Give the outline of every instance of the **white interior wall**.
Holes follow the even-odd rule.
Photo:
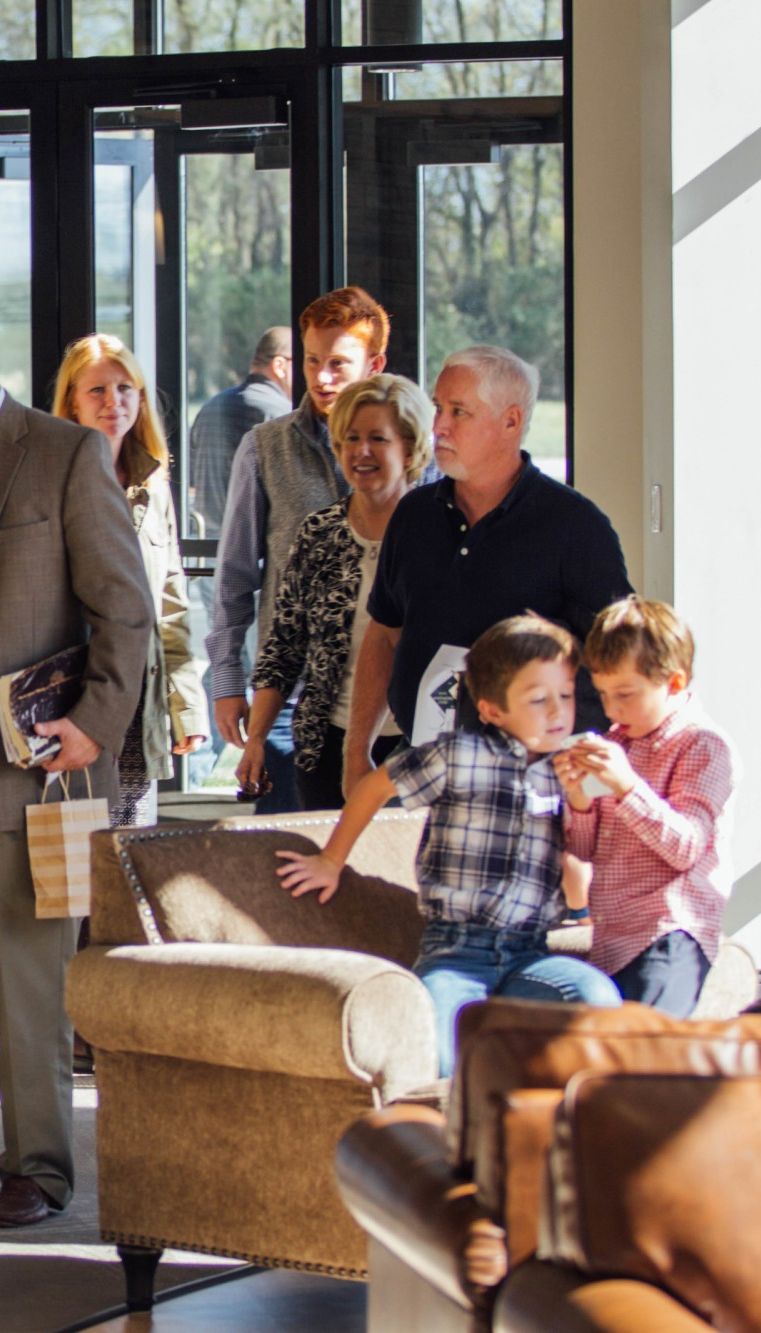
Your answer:
[[[675,1],[672,38],[673,82],[674,243],[673,258],[674,326],[674,462],[676,493],[675,599],[694,629],[698,649],[696,681],[707,707],[733,737],[741,753],[745,775],[738,794],[736,858],[737,876],[746,875],[761,863],[761,820],[757,811],[761,784],[761,695],[755,679],[761,658],[761,527],[758,517],[761,488],[761,89],[758,70],[761,53],[761,4],[740,0]],[[761,956],[761,923],[747,931],[747,940]],[[761,909],[761,894],[748,896],[747,911]]]
[[[633,584],[648,595],[673,601],[693,626],[698,646],[697,685],[707,707],[738,743],[746,773],[737,799],[736,874],[744,879],[726,921],[761,956],[761,824],[755,807],[761,786],[761,696],[754,679],[761,656],[761,618],[756,609],[758,572],[761,567],[759,393],[761,358],[761,50],[761,0],[575,0],[573,85],[576,414],[576,485],[606,509],[622,538]],[[659,487],[661,531],[651,531],[651,488]]]

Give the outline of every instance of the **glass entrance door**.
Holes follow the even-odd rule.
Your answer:
[[[248,107],[242,98],[227,110],[215,104],[184,102],[139,107],[97,108],[93,120],[95,228],[94,251],[96,328],[117,334],[134,349],[163,418],[172,456],[172,480],[183,559],[189,579],[193,651],[201,666],[209,666],[203,641],[210,627],[212,579],[220,519],[197,493],[190,439],[195,415],[211,397],[245,379],[258,338],[269,326],[290,324],[291,298],[290,170],[288,110],[284,99],[258,97]],[[181,786],[234,786],[234,752],[224,755],[219,744],[182,763]],[[230,461],[234,442],[219,440],[220,449]],[[264,103],[267,123],[254,123]]]

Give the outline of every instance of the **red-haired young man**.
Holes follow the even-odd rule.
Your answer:
[[[206,642],[211,664],[215,717],[222,739],[242,747],[247,711],[244,642],[256,615],[255,596],[259,593],[258,638],[263,643],[270,625],[278,584],[293,538],[307,514],[332,504],[348,490],[330,446],[327,416],[342,388],[384,369],[390,322],[384,309],[362,288],[349,285],[317,298],[303,311],[300,320],[307,390],[295,412],[256,427],[243,437],[233,463],[219,545],[214,590],[214,623]],[[279,779],[275,772],[275,792],[258,805],[260,811],[293,808],[286,767]]]

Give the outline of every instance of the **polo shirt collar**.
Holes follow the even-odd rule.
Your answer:
[[[521,450],[522,468],[515,483],[495,508],[508,510],[533,482],[534,478],[539,474],[539,470],[533,462],[527,450]],[[455,482],[453,478],[446,476],[434,484],[436,499],[450,508],[458,508],[455,497]]]

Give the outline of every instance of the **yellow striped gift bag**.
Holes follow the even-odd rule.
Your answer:
[[[47,803],[48,784],[44,789],[40,804],[26,806],[27,826],[27,840],[33,884],[35,889],[37,918],[78,917],[88,915],[90,907],[90,832],[109,826],[108,804],[106,798],[93,798],[89,772],[85,770],[88,798],[70,799],[68,775],[60,776],[63,800]]]

